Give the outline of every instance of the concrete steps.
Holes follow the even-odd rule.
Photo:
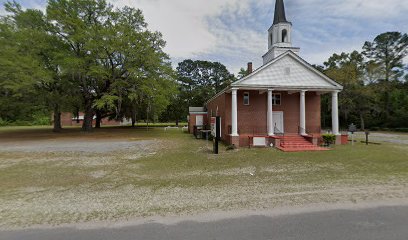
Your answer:
[[[297,135],[285,135],[281,140],[281,144],[277,148],[285,152],[293,152],[314,151],[326,151],[330,149],[328,149],[313,145],[312,143],[306,140],[303,136]]]

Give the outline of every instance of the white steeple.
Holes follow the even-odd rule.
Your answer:
[[[285,11],[284,4],[283,0],[276,0],[275,9],[274,20],[273,25],[269,28],[268,33],[268,51],[263,57],[263,61],[264,65],[271,61],[275,58],[289,50],[290,50],[298,54],[300,50],[299,48],[292,47],[292,23],[287,21]]]

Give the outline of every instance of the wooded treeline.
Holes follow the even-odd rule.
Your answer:
[[[217,62],[185,60],[179,63],[177,69],[173,70],[168,56],[163,50],[165,43],[160,33],[149,31],[141,11],[130,7],[115,8],[104,0],[49,0],[45,12],[33,9],[24,9],[15,2],[7,2],[5,6],[10,15],[0,17],[0,125],[22,121],[35,121],[39,124],[48,124],[50,113],[54,113],[54,131],[61,130],[60,118],[61,112],[86,113],[82,129],[89,132],[92,128],[92,119],[96,115],[96,127],[100,127],[101,119],[106,117],[120,120],[124,118],[132,119],[133,125],[138,119],[167,122],[187,121],[188,106],[203,106],[207,100],[233,82],[247,75],[247,71],[242,68],[235,78],[222,63]],[[364,43],[362,50],[349,53],[333,54],[323,65],[315,67],[345,87],[339,96],[340,121],[343,128],[354,122],[361,129],[372,128],[408,128],[408,67],[403,61],[408,55],[408,35],[397,32],[389,32],[378,35],[374,40]],[[322,96],[322,125],[325,129],[331,125],[330,94]]]
[[[339,95],[339,110],[341,123],[343,128],[347,128],[349,124],[354,123],[361,129],[408,128],[408,67],[403,61],[408,55],[408,35],[397,32],[388,32],[379,35],[372,41],[365,42],[361,52],[355,51],[349,53],[333,54],[323,65],[316,67],[321,71],[344,86],[344,90]],[[331,123],[331,112],[330,95],[322,97],[322,123],[323,127],[329,127]]]
[[[3,122],[34,118],[33,114],[45,115],[54,112],[54,131],[59,131],[61,127],[60,120],[61,112],[84,112],[83,131],[91,131],[93,118],[96,115],[96,127],[100,127],[101,118],[108,117],[115,119],[130,118],[135,122],[139,112],[159,115],[167,106],[176,90],[173,71],[168,56],[162,51],[165,44],[160,33],[149,31],[141,10],[128,7],[117,9],[104,0],[49,0],[45,12],[33,9],[24,10],[17,2],[6,2],[5,7],[10,14],[0,19],[0,118]]]

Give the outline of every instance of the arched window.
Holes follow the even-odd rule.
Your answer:
[[[287,30],[285,29],[283,30],[282,31],[282,42],[288,42],[288,37]]]
[[[273,35],[271,33],[270,36],[270,41],[272,45],[274,43],[273,39]]]

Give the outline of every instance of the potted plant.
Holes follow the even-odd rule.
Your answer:
[[[335,143],[336,139],[336,136],[333,134],[323,134],[322,137],[324,142],[324,146],[330,147],[330,145]]]

